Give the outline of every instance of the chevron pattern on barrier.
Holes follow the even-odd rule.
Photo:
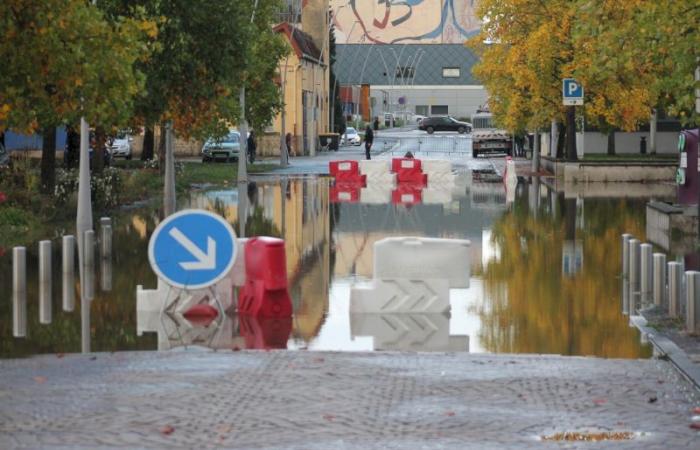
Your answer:
[[[445,279],[418,280],[404,279],[382,280],[376,279],[369,283],[355,286],[351,289],[350,302],[350,313],[444,313],[449,311],[449,282]]]

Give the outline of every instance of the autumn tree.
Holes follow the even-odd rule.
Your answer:
[[[0,76],[0,130],[11,128],[29,133],[38,132],[44,134],[41,169],[41,190],[45,193],[53,193],[55,178],[55,129],[58,125],[77,122],[82,115],[92,123],[98,119],[107,125],[119,125],[125,123],[131,115],[134,97],[143,87],[143,79],[134,66],[135,61],[143,55],[146,29],[150,26],[147,22],[128,19],[107,22],[100,11],[83,0],[47,0],[39,2],[30,0],[7,0],[0,3],[0,27],[4,34],[0,46],[0,60],[4,61]]]
[[[700,19],[700,3],[669,0],[632,0],[621,2],[606,0],[541,1],[531,0],[482,0],[477,11],[485,20],[481,32],[467,43],[482,56],[474,72],[483,81],[490,95],[489,103],[498,121],[511,130],[543,127],[550,119],[561,120],[564,112],[561,102],[561,79],[572,76],[583,84],[586,92],[585,116],[588,121],[613,138],[614,129],[634,130],[648,121],[653,108],[661,107],[687,123],[698,122],[694,111],[693,75],[700,52],[700,35],[697,31],[697,24]]]

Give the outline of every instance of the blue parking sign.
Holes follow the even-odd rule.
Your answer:
[[[563,79],[562,89],[563,99],[563,105],[583,105],[584,91],[582,85],[572,78]]]
[[[185,289],[200,289],[210,286],[225,277],[233,267],[237,249],[235,233],[231,226],[220,216],[205,210],[190,209],[181,211],[168,217],[156,228],[149,242],[149,261],[154,272],[170,286]]]

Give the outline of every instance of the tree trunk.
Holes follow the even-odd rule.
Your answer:
[[[564,157],[565,142],[566,126],[561,123],[557,123],[558,129],[559,131],[557,135],[557,144],[556,159],[563,159]]]
[[[56,145],[56,128],[52,126],[44,129],[43,134],[41,168],[41,193],[49,195],[53,194],[55,186]]]
[[[71,125],[66,127],[66,142],[64,154],[64,167],[68,169],[74,168],[78,159],[80,148],[80,136],[79,132],[77,132],[75,127]]]
[[[101,174],[104,168],[105,162],[104,152],[106,139],[106,134],[104,128],[101,126],[97,126],[95,129],[95,148],[93,148],[92,165],[92,173],[97,174]]]
[[[613,130],[607,134],[607,155],[608,155],[612,156],[616,154],[615,143],[615,131]]]
[[[153,159],[154,151],[154,131],[152,126],[147,126],[145,129],[141,159],[143,161],[145,161]]]
[[[566,145],[567,161],[577,161],[576,138],[576,129],[575,106],[567,106],[566,111]]]

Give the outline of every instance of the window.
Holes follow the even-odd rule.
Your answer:
[[[431,115],[446,115],[449,113],[448,110],[448,105],[432,105],[431,108]]]
[[[400,66],[396,68],[396,75],[395,73],[396,78],[409,79],[410,79],[414,78],[414,71],[415,71],[414,67],[410,66]]]
[[[415,108],[415,114],[417,115],[428,116],[429,114],[429,109],[428,105],[416,105]]]
[[[460,72],[460,68],[458,67],[443,67],[442,72],[444,78],[459,78],[461,74]]]

